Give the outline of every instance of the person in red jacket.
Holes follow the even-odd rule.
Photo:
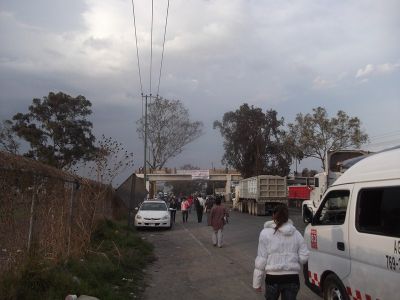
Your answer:
[[[186,223],[188,219],[188,213],[189,207],[189,203],[187,199],[183,199],[183,200],[181,204],[181,209],[183,221],[183,223]]]
[[[223,228],[225,224],[225,221],[229,214],[225,207],[221,205],[221,200],[222,199],[218,198],[215,200],[215,204],[212,208],[210,214],[210,226],[211,224],[213,230],[212,235],[212,241],[214,246],[219,246],[217,247],[221,248],[223,244]]]
[[[190,196],[187,198],[187,200],[189,204],[188,210],[189,214],[191,214],[191,210],[194,202],[193,196],[192,195],[188,195]]]

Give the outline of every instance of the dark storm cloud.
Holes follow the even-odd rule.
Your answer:
[[[218,132],[212,129],[212,121],[222,118],[225,112],[236,109],[244,102],[266,109],[274,109],[290,123],[298,112],[309,113],[313,107],[324,106],[332,116],[340,109],[360,118],[371,136],[400,128],[399,110],[400,52],[400,2],[396,0],[372,1],[260,1],[236,0],[203,1],[199,0],[176,0],[171,4],[160,90],[161,96],[182,101],[189,110],[193,119],[203,121],[205,125],[205,134],[188,146],[182,154],[170,162],[169,166],[179,166],[189,163],[203,167],[219,164],[222,156],[222,142]],[[142,143],[137,137],[135,123],[141,115],[141,102],[131,6],[130,1],[82,1],[21,1],[4,0],[0,5],[0,118],[6,118],[19,111],[26,111],[33,98],[40,98],[52,91],[62,91],[73,96],[83,95],[93,102],[93,121],[95,134],[112,136],[125,143],[130,151],[134,151],[138,163],[142,161]],[[150,1],[138,0],[136,4],[139,50],[144,94],[149,93],[150,37]],[[152,94],[156,90],[162,46],[166,1],[157,1],[155,7]]]
[[[29,24],[34,27],[47,28],[51,31],[60,32],[78,30],[84,25],[81,13],[87,9],[86,1],[78,0],[70,0],[66,1],[60,0],[36,0],[34,1],[2,1],[0,5],[0,10],[12,12],[18,20],[25,24]]]

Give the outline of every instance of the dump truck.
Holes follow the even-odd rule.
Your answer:
[[[291,207],[301,207],[303,201],[311,199],[310,198],[310,194],[313,189],[311,186],[307,185],[291,185],[293,186],[288,186],[288,206]]]
[[[239,195],[238,208],[240,212],[246,212],[252,215],[263,215],[272,214],[274,207],[279,204],[287,204],[287,186],[286,177],[267,175],[260,175],[258,176],[252,177],[245,179],[239,181]]]

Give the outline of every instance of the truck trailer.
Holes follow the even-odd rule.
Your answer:
[[[287,186],[286,177],[267,175],[260,175],[258,176],[252,177],[245,179],[239,181],[239,195],[238,208],[240,212],[247,212],[252,215],[263,215],[272,214],[274,207],[279,204],[287,204]]]
[[[313,189],[311,186],[307,185],[291,185],[293,186],[288,186],[288,206],[291,207],[301,207],[303,201],[311,199],[310,198],[310,194]]]

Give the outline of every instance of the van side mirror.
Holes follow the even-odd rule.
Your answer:
[[[137,211],[140,209],[137,207],[134,208],[136,212]]]
[[[304,223],[312,223],[313,216],[313,212],[311,208],[307,206],[306,206],[302,209],[304,209],[303,214],[303,219]]]

